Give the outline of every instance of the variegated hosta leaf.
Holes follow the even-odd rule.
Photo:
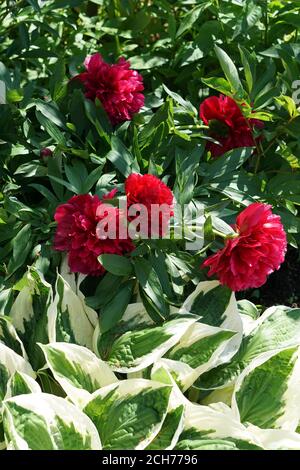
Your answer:
[[[0,316],[0,342],[4,344],[8,347],[13,350],[18,354],[22,356],[27,360],[27,355],[24,348],[23,344],[18,335],[10,317]]]
[[[25,284],[19,293],[11,309],[10,316],[19,336],[23,343],[31,364],[35,370],[43,366],[43,356],[36,342],[49,343],[48,332],[48,324],[47,311],[52,299],[52,290],[51,285],[46,282],[38,271],[34,268],[30,267],[25,278]]]
[[[50,342],[60,341],[82,345],[92,349],[92,340],[95,328],[98,318],[96,312],[85,304],[83,295],[78,295],[63,278],[60,274],[58,274],[55,288],[56,292],[54,300],[50,307],[48,312],[49,322],[49,338]]]
[[[101,450],[101,443],[98,433],[94,425],[91,421],[84,413],[64,399],[56,396],[42,393],[35,393],[18,396],[7,400],[3,404],[3,420],[6,440],[8,449],[17,450]]]
[[[75,274],[70,272],[67,259],[67,256],[64,256],[63,259],[60,270],[60,274],[62,277],[70,287],[73,292],[79,297],[83,304],[84,309],[91,322],[95,327],[98,322],[98,317],[96,312],[85,303],[85,297],[80,289],[80,286],[84,279],[85,279],[86,275],[80,274],[77,275],[77,279]]]
[[[174,448],[183,429],[185,413],[185,406],[189,402],[179,389],[173,377],[168,369],[163,364],[156,368],[156,362],[151,371],[151,379],[158,382],[168,385],[172,387],[168,408],[168,412],[164,422],[159,432],[155,438],[147,448],[148,450],[170,449]],[[158,360],[158,363],[165,360]]]
[[[205,406],[189,403],[186,407],[184,429],[174,449],[187,450],[203,449],[219,450],[223,449],[238,450],[252,450],[262,448],[260,441],[239,422],[234,416],[230,408],[225,405],[217,404],[214,406]]]
[[[102,387],[119,381],[106,363],[99,359],[96,355],[86,348],[78,345],[58,342],[59,343],[51,343],[47,345],[40,345],[45,355],[47,364],[57,381],[75,404],[81,405],[90,399],[90,394]]]
[[[238,309],[234,293],[225,286],[220,285],[219,281],[205,281],[199,283],[195,290],[186,300],[183,304],[179,312],[184,314],[189,313],[199,315],[201,323],[216,327],[220,327],[237,333],[227,342],[226,347],[222,352],[222,358],[220,358],[220,363],[229,361],[239,349],[241,343],[243,332],[243,324]]]
[[[220,285],[219,281],[203,281],[205,282],[200,282],[195,290],[184,302],[179,312],[183,314],[191,313],[199,316],[202,323],[213,326],[220,327],[236,331],[241,331],[241,321],[239,316],[235,297],[231,290],[225,286]]]
[[[30,376],[21,372],[17,371],[9,378],[7,385],[7,391],[5,397],[5,399],[24,394],[35,393],[41,392],[41,389],[38,383]]]
[[[133,372],[141,370],[154,363],[157,359],[161,357],[178,342],[181,337],[186,331],[198,318],[194,316],[187,317],[181,316],[173,320],[166,322],[161,326],[135,331],[130,331],[124,334],[114,342],[108,357],[108,362],[114,371],[125,373]]]
[[[172,377],[177,386],[182,390],[186,390],[186,384],[192,383],[194,379],[195,371],[187,364],[183,362],[175,361],[164,357],[158,359],[153,365],[151,372],[151,377],[155,380],[153,377],[157,372],[159,370],[162,368],[169,373]]]
[[[290,348],[274,354],[274,352],[262,354],[258,358],[254,359],[237,380],[232,399],[232,407],[238,418],[243,422],[249,422],[262,428],[282,428],[294,431],[297,427],[300,414],[299,406],[300,398],[300,364],[298,348]]]
[[[227,404],[225,405],[231,406],[232,399],[232,395],[234,390],[234,384],[232,384],[228,386],[223,388],[219,388],[214,390],[203,398],[200,402],[204,405],[209,405],[215,403],[221,402]]]
[[[92,419],[99,433],[102,443],[104,449],[110,450],[123,449],[127,450],[134,449],[142,449],[146,448],[159,432],[162,426],[166,416],[169,403],[169,399],[172,389],[169,385],[164,385],[157,382],[141,379],[129,379],[103,388],[93,394],[92,398],[83,411]]]
[[[126,332],[134,330],[140,330],[154,325],[154,324],[147,312],[142,302],[136,302],[138,303],[129,304],[125,311],[121,320],[108,331],[104,333],[101,332],[100,323],[98,323],[94,334],[93,343],[93,350],[101,357],[105,360],[107,359],[113,343],[116,339]]]
[[[253,425],[249,425],[248,430],[260,441],[263,448],[267,450],[300,450],[300,434],[291,431],[278,429],[262,429]]]
[[[176,444],[181,433],[183,427],[184,417],[184,407],[185,406],[181,405],[176,408],[172,410],[168,411],[167,415],[159,432],[147,448],[147,450],[172,450]]]
[[[172,448],[177,449],[209,449],[216,445],[216,448],[222,449],[222,444],[226,448],[254,448],[261,447],[261,443],[239,422],[230,408],[222,403],[206,406],[194,404],[185,397],[176,384],[170,372],[164,366],[152,368],[151,379],[172,385],[172,393],[170,399],[170,403],[173,407],[184,406],[184,416],[183,429],[179,436],[177,435],[177,444]],[[221,442],[211,442],[216,440]]]
[[[192,325],[181,338],[179,342],[167,353],[166,357],[172,360],[167,364],[175,366],[174,362],[182,363],[190,367],[183,368],[179,365],[175,368],[180,370],[180,386],[183,391],[187,390],[201,374],[213,367],[223,362],[223,351],[227,355],[228,351],[227,344],[230,339],[237,333],[232,331],[227,330],[197,322]]]
[[[222,438],[210,438],[209,433],[203,432],[199,432],[192,430],[188,430],[183,433],[182,434],[180,439],[175,448],[177,450],[231,450],[229,451],[236,450],[240,451],[243,450],[263,450],[263,448],[248,441],[241,439],[231,438],[231,437],[220,439]]]
[[[223,364],[201,375],[194,385],[205,390],[212,390],[217,388],[226,387],[235,382],[237,377],[252,360],[269,351],[279,351],[291,347],[296,346],[300,344],[300,309],[291,309],[287,307],[280,306],[267,309],[261,317],[249,328],[247,336],[243,338],[241,345],[239,350],[229,363]]]
[[[22,357],[2,343],[0,343],[0,405],[7,392],[7,385],[9,380],[13,375],[16,371],[24,373],[35,379],[35,374],[30,364]]]
[[[0,342],[0,410],[2,405],[2,400],[13,394],[17,395],[17,388],[20,389],[20,387],[17,387],[16,381],[20,386],[20,381],[18,378],[24,377],[27,382],[32,384],[33,381],[38,387],[38,384],[32,379],[36,376],[28,361],[4,344]],[[0,416],[0,449],[6,448],[5,447],[2,418]]]

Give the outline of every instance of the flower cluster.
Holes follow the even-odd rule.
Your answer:
[[[135,247],[128,233],[126,215],[117,208],[109,205],[109,200],[116,196],[117,190],[115,189],[101,199],[96,195],[92,196],[88,194],[74,196],[66,203],[58,206],[54,217],[57,223],[57,227],[54,242],[54,249],[68,253],[68,262],[71,272],[78,272],[94,276],[98,276],[104,273],[104,269],[98,260],[99,255],[106,253],[122,255],[131,252]],[[173,197],[171,190],[161,181],[153,175],[145,175],[131,174],[125,182],[125,190],[127,197],[127,203],[129,210],[132,205],[143,206],[149,210],[149,226],[151,226],[151,213],[152,205],[160,205],[164,208],[169,207],[168,211],[163,212],[158,229],[159,234],[163,233],[172,213],[171,208]],[[112,237],[109,232],[105,235],[107,226],[116,227]],[[122,224],[125,230],[119,231]],[[132,221],[135,217],[131,216],[128,220]]]
[[[223,285],[226,285],[234,291],[239,291],[251,288],[256,288],[262,286],[266,281],[268,275],[279,268],[284,259],[287,246],[287,242],[286,235],[279,216],[272,213],[270,205],[257,202],[250,205],[237,216],[235,228],[237,235],[233,238],[228,238],[223,249],[206,259],[202,266],[210,268],[208,275],[211,276],[215,274]]]
[[[107,210],[106,205],[117,193],[116,188],[100,200],[98,196],[86,194],[72,197],[68,202],[59,206],[56,211],[57,230],[54,241],[54,248],[68,253],[70,271],[97,276],[103,274],[104,269],[98,260],[99,255],[103,253],[125,254],[134,250],[133,235],[128,229],[128,223],[136,222],[135,229],[144,238],[154,236],[165,236],[173,210],[173,194],[169,187],[153,175],[132,174],[125,180],[126,212],[112,206]],[[205,260],[202,266],[209,267],[209,276],[216,275],[222,284],[228,285],[234,292],[263,285],[268,275],[279,267],[284,260],[287,244],[286,236],[279,216],[273,214],[269,205],[255,202],[241,212],[236,221],[235,228],[235,236],[226,239],[224,248]],[[140,110],[144,103],[142,76],[137,71],[131,70],[129,62],[122,58],[115,64],[109,65],[98,53],[86,58],[85,63],[86,71],[73,78],[83,83],[86,98],[94,100],[99,98],[113,125],[129,120]],[[231,97],[221,95],[206,98],[200,106],[200,117],[204,123],[209,126],[209,136],[220,143],[208,142],[207,147],[213,157],[217,157],[234,148],[255,146],[257,141],[253,134],[254,127],[263,128],[263,123],[256,119],[247,119],[238,105]],[[115,227],[125,227],[125,232],[117,229],[113,237],[105,234],[105,228],[110,221],[114,221]],[[47,148],[41,151],[41,155],[51,155]],[[156,209],[157,217],[154,221],[153,209]]]

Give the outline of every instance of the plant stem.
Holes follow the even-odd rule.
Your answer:
[[[254,172],[256,175],[259,169],[261,158],[261,153],[259,152],[257,152],[257,157],[254,170]]]
[[[204,125],[200,125],[196,124],[197,125],[186,125],[175,127],[178,129],[184,130],[185,129],[209,129],[209,126]]]
[[[120,8],[119,1],[117,0],[113,0],[114,9],[114,13],[115,17],[116,18],[120,17]],[[115,35],[115,41],[117,54],[119,57],[122,53],[120,42],[118,34]]]
[[[212,230],[215,235],[220,237],[226,240],[227,239],[232,238],[236,238],[238,235],[238,233],[226,234],[223,233],[213,228]]]
[[[265,27],[265,31],[264,38],[265,47],[267,47],[268,43],[268,29],[269,25],[268,16],[268,0],[265,0],[264,18]]]

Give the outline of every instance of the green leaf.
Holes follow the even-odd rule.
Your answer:
[[[201,14],[206,7],[208,2],[204,2],[204,4],[196,6],[196,7],[186,14],[180,23],[180,25],[176,33],[176,38],[178,38],[185,33],[191,29],[194,24],[199,18]]]
[[[253,86],[255,75],[255,64],[253,55],[245,48],[244,47],[239,45],[239,49],[243,66],[244,68],[244,72],[248,89],[248,92],[251,93]]]
[[[137,162],[131,153],[125,146],[119,138],[115,136],[112,136],[111,141],[112,150],[105,156],[126,178],[130,173],[135,172],[139,172],[139,167]]]
[[[88,174],[86,167],[82,161],[78,160],[74,160],[69,164],[65,164],[65,170],[67,178],[72,188],[75,188],[75,193],[78,194],[83,194],[85,190],[83,190]]]
[[[221,66],[226,77],[231,86],[233,92],[237,98],[241,99],[244,93],[241,81],[240,80],[237,69],[233,62],[226,52],[219,47],[215,45],[215,51]]]
[[[66,74],[65,65],[65,60],[60,58],[56,62],[53,74],[49,82],[50,90],[53,101],[58,102],[66,95],[67,89],[66,79],[65,74]]]
[[[185,406],[181,405],[173,410],[168,412],[161,429],[157,436],[154,439],[147,448],[147,450],[164,450],[173,449],[177,441],[182,428],[184,415],[184,407]]]
[[[165,299],[163,289],[156,273],[150,262],[142,258],[136,258],[134,261],[134,267],[137,279],[140,285],[140,290],[143,302],[149,314],[153,320],[159,323],[168,318],[170,310],[169,305]]]
[[[99,325],[96,328],[93,342],[95,351],[106,361],[110,351],[115,340],[122,335],[122,334],[132,330],[145,328],[149,326],[153,326],[153,323],[150,318],[141,302],[136,302],[138,303],[129,304],[125,311],[125,312],[121,319],[112,327],[108,331],[104,332],[100,330]]]
[[[228,81],[221,77],[211,77],[209,78],[203,78],[201,79],[203,83],[209,87],[214,89],[227,96],[231,96],[232,94],[232,89],[230,84]]]
[[[92,340],[98,316],[95,311],[86,305],[83,294],[73,285],[72,286],[58,273],[55,289],[56,293],[54,299],[49,308],[48,314],[49,330],[49,341],[40,341],[43,343],[62,341],[92,348]],[[74,275],[69,278],[70,283],[75,284]]]
[[[18,233],[13,239],[12,242],[13,252],[12,257],[8,265],[8,274],[10,275],[14,273],[19,267],[23,265],[32,247],[31,234],[31,225],[26,223]]]
[[[95,105],[92,101],[85,99],[84,102],[84,107],[86,115],[89,120],[94,126],[98,134],[106,143],[110,145],[111,141],[110,136],[112,129],[108,118],[103,108],[97,107]]]
[[[32,187],[42,194],[50,203],[56,207],[57,206],[59,201],[57,199],[49,189],[42,185],[34,183],[27,185],[31,187]]]
[[[99,433],[104,450],[129,450],[134,449],[138,450],[146,448],[151,441],[159,431],[162,425],[166,415],[171,391],[171,387],[146,380],[133,380],[121,381],[118,386],[113,385],[104,388],[95,393],[94,396],[84,409],[84,411],[94,423]]]
[[[118,255],[114,254],[103,254],[98,257],[98,260],[107,271],[115,275],[120,276],[129,276],[133,271],[132,265],[129,259],[123,256]]]
[[[179,313],[185,314],[190,313],[200,316],[201,323],[205,323],[212,326],[224,326],[227,318],[232,315],[234,317],[238,318],[236,303],[232,291],[225,286],[221,286],[217,281],[206,281],[199,283],[195,291],[186,299],[181,308]],[[237,325],[240,323],[237,320]]]
[[[182,204],[188,204],[191,200],[193,196],[196,183],[196,172],[199,165],[200,160],[205,148],[204,144],[199,144],[193,147],[193,151],[188,147],[184,149],[175,146],[176,170],[176,179],[173,190],[176,201]]]
[[[220,440],[218,448],[222,448],[222,440],[236,443],[239,445],[230,447],[232,450],[236,447],[241,450],[244,449],[256,449],[259,447],[263,447],[260,442],[255,436],[255,432],[252,432],[239,422],[230,408],[221,403],[215,403],[212,407],[195,404],[190,402],[186,402],[184,428],[175,449],[201,449],[203,444],[208,450],[215,442],[209,442],[210,439],[216,440]]]
[[[168,89],[166,85],[163,84],[163,87],[167,94],[184,109],[191,115],[193,116],[197,116],[198,114],[196,108],[188,101],[183,99],[179,94],[172,91]]]
[[[26,358],[26,354],[22,343],[14,327],[10,318],[5,316],[0,315],[0,342],[4,344],[18,354]]]
[[[159,127],[162,126],[163,128],[163,134],[168,134],[170,128],[173,124],[173,111],[172,100],[168,97],[167,100],[151,118],[149,122],[144,126],[142,130],[139,134],[139,143],[141,147],[145,147],[150,145],[151,141],[157,133]]]
[[[147,367],[161,357],[178,342],[180,338],[193,323],[197,317],[193,318],[186,318],[182,317],[166,322],[161,326],[134,331],[129,331],[125,333],[113,343],[107,360],[114,371],[125,373],[133,372],[141,370]]]
[[[102,163],[89,174],[85,180],[83,184],[83,189],[82,187],[83,193],[88,193],[97,182],[100,178],[102,174],[104,163],[105,165],[105,160],[103,159]]]
[[[7,392],[7,387],[10,379],[17,371],[22,372],[35,379],[35,374],[30,365],[28,361],[8,347],[0,342],[0,401],[0,405],[5,396]]]
[[[204,182],[215,180],[218,178],[222,178],[235,170],[240,167],[246,162],[253,152],[252,146],[247,148],[240,148],[231,150],[223,155],[222,158],[214,160],[210,165],[206,171],[204,179]]]
[[[207,438],[199,433],[192,434],[191,436],[184,433],[180,438],[180,440],[174,449],[181,451],[204,450],[209,450],[213,451],[220,450],[238,451],[245,450],[263,450],[263,448],[244,440],[232,438],[231,437],[220,439],[222,438]]]
[[[241,34],[246,35],[250,29],[259,24],[259,20],[262,18],[263,12],[262,7],[252,0],[248,0],[244,5],[243,10],[240,14],[234,31],[233,38],[234,39]],[[268,8],[267,4],[265,8]]]
[[[10,378],[7,384],[7,388],[6,399],[9,398],[20,395],[32,393],[40,393],[41,389],[38,383],[30,376],[20,371],[16,371]]]
[[[294,100],[290,97],[285,95],[282,95],[274,99],[278,102],[277,103],[288,111],[289,115],[289,117],[293,119],[298,116],[299,116],[299,111],[297,110],[297,106]]]
[[[6,400],[3,405],[3,418],[6,441],[9,448],[13,450],[101,450],[101,443],[96,428],[88,417],[76,407],[62,398],[56,396],[43,393],[34,393],[19,396]]]
[[[10,316],[19,336],[23,343],[31,364],[36,370],[44,365],[43,356],[36,342],[48,343],[49,339],[48,332],[48,318],[47,314],[52,300],[52,292],[51,285],[46,282],[41,274],[35,269],[30,267],[25,277],[26,282],[24,286],[20,291],[11,309]]]
[[[56,125],[64,129],[66,128],[66,124],[65,119],[63,115],[59,110],[58,108],[53,102],[47,103],[40,100],[36,100],[35,103],[36,105],[36,109],[46,118]]]
[[[238,307],[240,315],[241,314],[246,315],[255,320],[259,318],[260,313],[256,306],[248,300],[244,299],[237,302]]]
[[[37,110],[36,112],[36,116],[39,122],[44,129],[53,139],[55,143],[65,146],[67,145],[65,136],[64,135],[58,128],[54,122],[46,117],[45,117],[43,113]]]
[[[93,296],[89,297],[86,297],[86,301],[87,305],[94,309],[100,308],[111,301],[118,291],[120,286],[122,282],[122,278],[120,276],[116,276],[110,273],[106,273],[103,277],[99,283]]]
[[[117,379],[107,364],[99,359],[88,349],[74,344],[62,343],[50,343],[46,345],[40,345],[46,358],[46,362],[54,377],[72,401],[76,404],[80,404],[89,399],[90,394],[102,387],[118,381]]]
[[[16,103],[22,101],[24,96],[23,93],[24,92],[20,89],[8,89],[6,93],[6,99],[8,103]]]
[[[287,394],[290,380],[297,357],[295,353],[297,349],[293,348],[279,352],[266,360],[263,355],[254,360],[244,372],[238,380],[234,393],[234,399],[240,415],[241,422],[249,422],[262,428],[268,428],[277,427],[276,424],[280,419],[284,413],[285,409],[289,404],[287,402],[288,398]],[[295,406],[299,399],[299,383],[298,388],[294,390],[298,398],[294,397]]]
[[[293,347],[300,344],[299,338],[300,330],[300,309],[290,309],[286,307],[273,307],[265,311],[252,326],[252,328],[243,339],[239,350],[232,359],[230,363],[221,365],[202,375],[195,385],[202,389],[212,389],[226,386],[235,382],[237,377],[250,362],[264,353],[274,351],[274,352],[291,347]]]
[[[233,336],[234,336],[235,332],[223,330],[221,331],[217,331],[207,336],[203,336],[198,339],[197,336],[193,330],[194,326],[196,328],[201,325],[197,323],[182,337],[180,341],[167,355],[167,357],[173,360],[183,362],[187,364],[194,369],[208,362],[213,353],[225,342]],[[201,331],[202,335],[206,334]]]
[[[121,285],[117,292],[112,299],[105,304],[101,310],[100,318],[100,322],[101,332],[105,333],[116,325],[118,321],[120,321],[129,303],[131,298],[135,283],[133,280],[129,280]]]

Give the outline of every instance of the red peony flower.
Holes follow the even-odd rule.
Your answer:
[[[146,222],[145,224],[147,227],[145,231],[141,228],[141,232],[144,232],[143,235],[150,236],[150,234],[162,236],[166,233],[170,218],[173,214],[172,208],[173,204],[173,194],[169,187],[154,175],[148,174],[142,175],[133,173],[125,180],[125,191],[127,198],[128,211],[134,204],[134,208],[142,215],[144,210],[148,211],[145,215]],[[136,218],[129,215],[129,220],[133,220]]]
[[[209,276],[216,274],[222,284],[227,286],[234,291],[239,291],[251,288],[256,288],[262,286],[266,281],[268,275],[279,268],[284,259],[287,246],[287,242],[286,235],[279,216],[272,213],[270,205],[257,202],[250,205],[237,216],[235,228],[237,232],[236,238],[231,238],[226,240],[224,248],[206,259],[201,267],[210,267]]]
[[[240,108],[234,100],[228,96],[220,95],[219,97],[215,96],[210,97],[204,100],[200,107],[200,117],[204,123],[210,127],[210,136],[217,140],[221,145],[210,142],[207,143],[207,149],[211,152],[213,157],[217,157],[227,152],[232,149],[242,147],[250,147],[255,146],[255,139],[253,135],[253,127],[263,128],[263,122],[257,119],[246,119],[243,115]]]
[[[78,272],[94,276],[98,276],[103,274],[105,270],[96,258],[101,254],[106,253],[118,254],[121,255],[134,249],[134,245],[129,237],[119,238],[119,223],[121,215],[119,209],[109,206],[109,217],[115,221],[115,225],[117,229],[115,238],[99,238],[97,230],[98,224],[107,219],[106,205],[96,196],[86,194],[73,196],[68,202],[57,207],[54,217],[58,224],[54,240],[54,249],[68,252],[68,262],[71,272]]]
[[[131,120],[134,114],[137,113],[144,104],[144,95],[140,92],[144,89],[142,76],[136,71],[130,69],[130,63],[121,57],[116,64],[111,65],[105,62],[100,54],[96,53],[86,58],[84,63],[86,71],[74,77],[83,83],[85,90],[85,96],[89,99],[94,101],[97,97],[100,100],[113,125],[120,123],[127,120]]]

